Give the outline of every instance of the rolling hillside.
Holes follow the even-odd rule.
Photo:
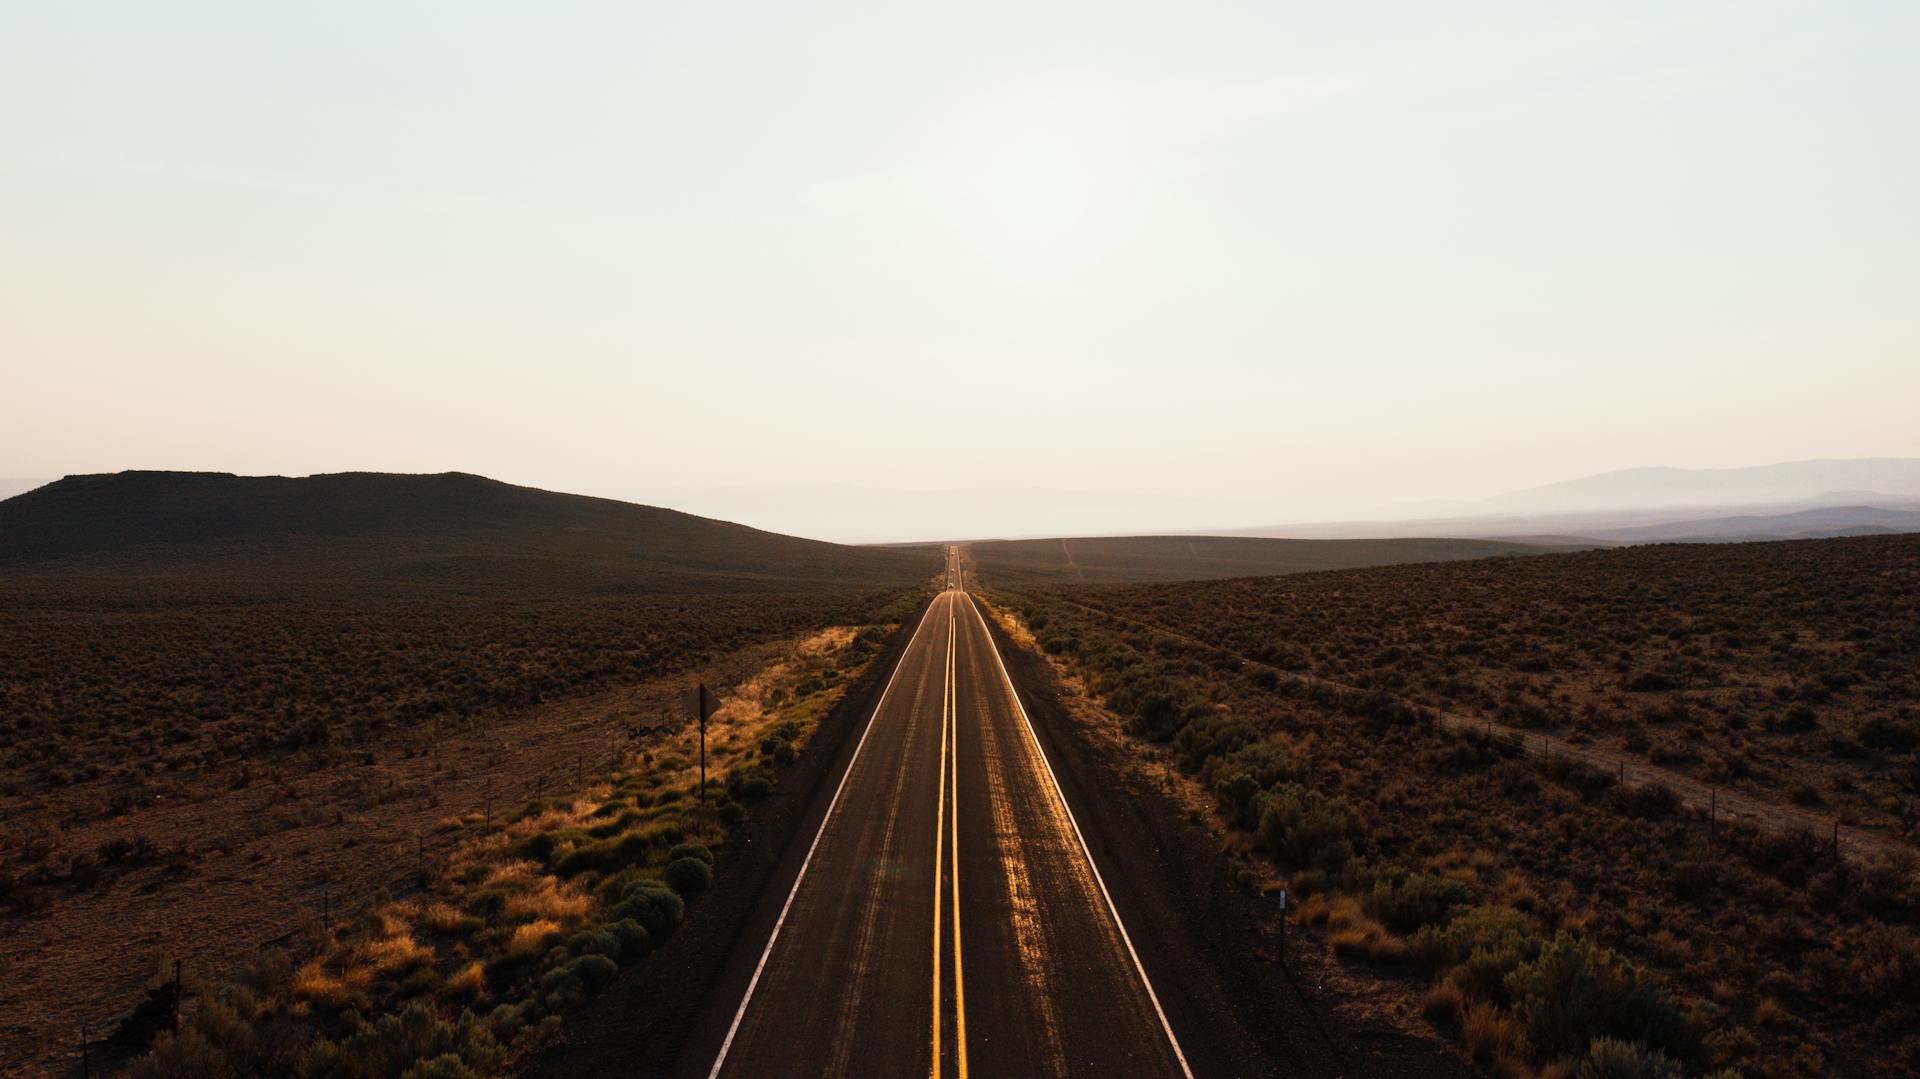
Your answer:
[[[1565,548],[1496,540],[1408,538],[1349,540],[1310,540],[1220,536],[1138,536],[991,541],[970,544],[969,551],[980,580],[990,585],[1045,583],[1203,580],[1542,553]]]
[[[354,473],[292,478],[203,473],[125,472],[71,477],[0,502],[0,574],[13,578],[186,582],[214,590],[326,589],[335,592],[443,589],[459,592],[629,592],[772,591],[898,587],[926,579],[939,570],[934,552],[849,547],[770,533],[659,508],[526,488],[465,474],[413,475]]]

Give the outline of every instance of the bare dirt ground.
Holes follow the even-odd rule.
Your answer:
[[[43,1074],[77,1064],[81,1024],[96,1037],[180,959],[188,989],[233,978],[261,948],[285,938],[308,919],[357,915],[382,891],[407,888],[420,859],[451,847],[489,818],[502,819],[528,800],[603,780],[614,751],[640,751],[683,723],[679,698],[695,682],[738,687],[715,717],[711,741],[724,754],[731,716],[794,654],[844,642],[847,629],[732,652],[693,672],[536,707],[480,729],[431,737],[416,731],[346,753],[347,763],[314,771],[258,769],[249,786],[180,787],[166,799],[113,815],[102,814],[110,794],[103,783],[81,784],[0,808],[0,824],[41,826],[61,848],[89,852],[108,842],[143,836],[182,855],[110,874],[90,890],[60,896],[35,913],[0,915],[0,1075]]]

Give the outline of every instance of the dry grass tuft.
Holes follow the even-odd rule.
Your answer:
[[[1327,904],[1325,915],[1330,947],[1338,954],[1365,957],[1376,962],[1395,963],[1403,962],[1407,954],[1405,942],[1379,922],[1366,915],[1357,899],[1343,895]]]
[[[364,964],[380,976],[401,977],[431,964],[433,957],[432,950],[421,945],[408,934],[376,939],[363,943],[355,949],[355,965]]]
[[[518,860],[504,863],[491,870],[483,880],[483,886],[488,888],[512,886],[528,887],[541,877],[541,869],[536,863],[526,860]]]
[[[1431,1022],[1459,1022],[1466,1002],[1458,988],[1448,982],[1441,982],[1430,988],[1423,996],[1420,1009],[1423,1017]]]
[[[446,988],[449,993],[459,997],[478,1000],[487,994],[487,982],[483,966],[480,962],[474,961],[461,968],[447,979]]]
[[[364,999],[365,972],[353,971],[344,976],[336,976],[327,970],[321,960],[316,959],[304,965],[295,972],[291,989],[294,999],[326,1011],[337,1012],[362,1006]]]
[[[1493,1005],[1480,1001],[1467,1001],[1462,1013],[1463,1036],[1469,1052],[1475,1060],[1488,1061],[1514,1055],[1520,1041],[1520,1033],[1517,1021]]]
[[[529,919],[539,921],[549,921],[565,925],[572,925],[584,919],[592,908],[592,897],[557,887],[551,879],[545,879],[539,886],[509,898],[504,909],[504,915],[509,920]]]
[[[428,931],[439,934],[447,934],[462,929],[467,917],[461,910],[445,902],[433,902],[425,907],[420,913],[419,924]]]
[[[517,927],[508,943],[507,953],[515,957],[527,957],[543,951],[550,943],[561,935],[562,929],[558,923],[547,919],[538,919]]]

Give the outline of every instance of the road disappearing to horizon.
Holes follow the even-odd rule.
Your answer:
[[[978,607],[961,586],[957,549],[948,549],[947,588],[929,605],[869,719],[711,1067],[710,1076],[821,1075],[1064,1075],[1191,1076],[1191,1072],[1023,709]]]

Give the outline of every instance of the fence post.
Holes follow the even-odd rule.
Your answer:
[[[87,1024],[83,1022],[80,1026],[83,1069],[83,1078],[90,1079],[91,1074],[88,1031]]]

